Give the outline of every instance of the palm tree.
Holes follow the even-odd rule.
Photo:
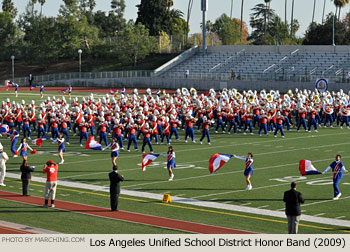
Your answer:
[[[242,41],[242,37],[243,23],[243,14],[244,0],[242,0],[241,9],[241,25],[240,29],[241,35],[240,41]]]
[[[348,5],[350,1],[350,0],[341,0],[340,2],[339,9],[338,20],[340,20],[340,17],[341,9],[345,7],[347,3]]]
[[[293,26],[294,12],[294,0],[292,0],[292,4],[291,19],[291,38],[293,34]]]
[[[324,16],[325,12],[326,0],[324,0],[323,10],[322,19],[322,25],[324,22]]]
[[[265,15],[264,19],[265,17],[264,31],[266,32],[269,20],[270,17],[266,17],[268,16],[265,14]],[[272,0],[264,0],[266,7],[267,12],[264,12],[267,13],[268,12],[270,8],[270,4]]]
[[[45,5],[46,0],[38,0],[38,1],[40,4],[41,5],[40,16],[42,15],[42,10],[44,3]]]
[[[231,0],[231,6],[230,19],[232,19],[233,11],[233,6],[234,0]]]
[[[315,10],[316,4],[316,0],[314,0],[313,11],[312,20],[312,24],[314,21]]]
[[[285,22],[287,25],[287,1],[289,0],[285,0]]]

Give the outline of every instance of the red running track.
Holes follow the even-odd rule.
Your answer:
[[[210,234],[253,234],[250,232],[222,227],[203,224],[155,216],[124,211],[113,212],[108,209],[99,207],[63,201],[55,200],[55,204],[57,209],[85,214],[94,216],[107,218],[129,222],[153,226],[163,228],[177,230],[191,233]],[[43,204],[43,198],[29,196],[31,197],[24,197],[19,194],[4,191],[0,191],[0,199],[30,204],[39,206]]]
[[[35,234],[35,233],[27,231],[20,230],[18,229],[12,228],[1,226],[0,227],[0,234]]]

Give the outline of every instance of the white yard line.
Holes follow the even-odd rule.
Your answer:
[[[318,216],[320,216],[325,215],[325,213],[321,213],[313,215],[317,217]]]
[[[172,197],[172,201],[175,202],[184,204],[189,205],[219,209],[224,210],[234,211],[253,214],[281,218],[285,219],[285,213],[281,211],[277,211],[264,209],[253,208],[251,207],[239,206],[231,204],[227,204],[197,200],[189,198]],[[301,215],[301,219],[304,221],[323,224],[335,226],[346,227],[350,226],[350,221],[331,218],[317,217],[309,215]],[[84,189],[89,190],[94,190],[109,193],[109,188],[107,187],[78,183],[63,181],[58,181],[58,186],[64,186],[74,188]],[[146,192],[142,192],[122,189],[121,194],[131,196],[157,200],[162,201],[162,194],[155,194]],[[32,177],[33,181],[42,183],[46,182],[46,178]],[[20,175],[18,174],[8,173],[7,176],[11,178],[20,179]]]
[[[259,209],[265,208],[269,207],[269,205],[266,205],[257,207]]]
[[[338,216],[340,217],[335,217],[335,219],[342,219],[346,217],[347,216]]]

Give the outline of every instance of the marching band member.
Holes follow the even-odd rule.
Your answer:
[[[66,141],[69,146],[69,139],[68,124],[69,120],[70,122],[70,117],[66,115],[62,114],[61,117],[61,121],[60,119],[61,124],[60,125],[60,130],[62,134],[66,136]]]
[[[311,126],[315,127],[314,128],[314,131],[317,132],[318,132],[317,127],[316,115],[317,113],[313,106],[312,102],[310,105],[310,108],[311,106],[309,113],[309,124],[308,131],[311,132]]]
[[[166,137],[167,141],[168,146],[170,143],[170,133],[169,126],[170,126],[169,122],[169,118],[167,117],[165,117],[163,125],[163,136],[161,142],[161,144],[164,144],[164,137]]]
[[[65,151],[65,146],[64,141],[65,141],[64,137],[64,133],[63,135],[62,131],[57,139],[58,147],[58,151],[60,159],[60,160],[59,164],[63,164],[64,163],[63,154]]]
[[[179,138],[177,128],[178,125],[182,123],[181,122],[177,120],[176,115],[172,114],[170,117],[170,126],[171,124],[170,131],[170,135],[169,137],[171,142],[171,138],[174,133],[175,135],[175,137],[178,142]]]
[[[13,127],[12,132],[10,135],[11,149],[12,154],[13,152],[14,157],[17,157],[18,155],[17,153],[16,155],[16,151],[15,146],[18,140],[19,134],[16,130],[16,127]]]
[[[157,124],[158,126],[157,121],[157,117],[155,116],[152,117],[151,130],[151,141],[154,136],[156,144],[159,144],[158,139],[158,133]]]
[[[237,128],[236,124],[235,120],[236,122],[237,113],[235,113],[233,109],[230,109],[230,110],[227,116],[227,119],[230,124],[230,126],[228,130],[228,134],[231,134],[231,130],[233,126],[234,129],[234,133],[236,136]]]
[[[306,132],[307,131],[308,131],[305,118],[306,118],[306,110],[300,102],[298,110],[299,120],[297,129],[298,133],[302,124],[303,126]]]
[[[108,146],[108,141],[106,131],[107,133],[108,124],[106,123],[104,118],[100,118],[100,123],[98,129],[100,140],[99,142],[101,145],[102,141],[103,139],[104,141],[106,146]],[[82,119],[83,121],[83,118]]]
[[[28,133],[28,138],[30,141],[31,137],[31,131],[29,123],[30,123],[30,119],[27,114],[27,112],[25,112],[22,121],[23,119],[23,134],[25,139],[26,137],[26,133]]]
[[[167,157],[167,168],[169,173],[169,177],[168,181],[172,181],[174,177],[173,169],[176,167],[175,160],[175,154],[174,150],[172,146],[170,146],[169,145],[167,154],[161,156]]]
[[[202,137],[200,139],[200,144],[202,144],[203,139],[204,139],[206,135],[207,137],[208,143],[210,146],[210,140],[209,129],[209,125],[210,127],[212,123],[209,121],[208,120],[206,116],[204,116],[203,119],[202,133]]]
[[[251,122],[251,121],[253,117],[253,113],[252,113],[249,111],[247,111],[245,115],[245,126],[243,134],[246,135],[247,130],[249,129],[251,135],[253,135],[254,134],[252,129]]]
[[[89,124],[85,123],[85,119],[83,118],[82,117],[81,122],[79,126],[80,136],[80,144],[81,148],[83,146],[82,143],[83,137],[87,141],[89,137],[88,136],[88,125]],[[101,137],[100,139],[100,144],[101,142]]]
[[[238,156],[234,155],[234,157],[241,160],[245,160],[245,167],[244,174],[246,178],[246,181],[247,185],[246,190],[251,190],[252,188],[251,182],[250,179],[253,174],[253,162],[254,162],[253,158],[253,154],[250,152],[249,152],[247,157]]]
[[[330,169],[332,169],[333,175],[333,183],[334,195],[333,200],[336,200],[340,198],[341,194],[340,190],[339,189],[339,184],[341,180],[343,177],[343,172],[347,172],[343,163],[342,161],[341,163],[341,155],[337,154],[339,155],[336,155],[336,160],[330,164],[328,168],[321,174],[323,174],[327,173]]]
[[[142,153],[145,153],[145,147],[147,143],[149,147],[151,153],[153,153],[153,150],[150,137],[151,137],[151,130],[149,129],[149,125],[147,122],[144,127],[144,130],[142,132],[144,136],[143,141],[142,149]]]
[[[223,118],[225,115],[225,113],[221,111],[221,109],[222,108],[218,107],[216,115],[217,119],[217,124],[216,128],[215,133],[218,133],[218,129],[221,125],[222,131],[222,133],[225,133],[225,127],[223,122]]]
[[[274,137],[277,137],[277,132],[280,131],[281,133],[281,137],[284,138],[283,124],[284,122],[285,118],[286,117],[282,116],[280,112],[277,112],[276,118],[277,122],[277,123],[274,133]]]
[[[42,99],[44,96],[44,85],[41,85],[40,88],[40,95]]]
[[[46,123],[45,119],[44,121],[41,114],[39,114],[38,119],[38,138],[44,137],[46,135],[46,131],[44,127],[44,126]]]
[[[112,143],[111,143],[106,147],[102,149],[105,150],[109,148],[111,149],[111,153],[112,163],[115,167],[117,165],[116,162],[116,161],[119,156],[119,151],[118,153],[119,147],[119,146],[117,142],[117,138],[113,137],[112,139]]]
[[[325,106],[324,110],[326,114],[326,118],[324,123],[324,127],[328,127],[327,126],[328,121],[330,123],[330,127],[333,128],[333,114],[334,110],[332,106],[332,105],[329,104]]]
[[[341,110],[342,116],[342,122],[340,126],[341,130],[344,124],[345,123],[347,127],[348,130],[349,128],[350,130],[349,125],[350,109],[348,107],[344,106],[343,108],[342,106],[342,112]]]
[[[26,139],[27,138],[22,138],[21,143],[19,147],[16,152],[17,154],[20,150],[20,156],[24,159],[22,160],[27,160],[27,149],[30,149],[32,151],[34,150],[27,144]]]
[[[265,114],[265,112],[263,109],[261,112],[260,121],[259,132],[259,136],[261,136],[261,131],[264,130],[264,134],[267,136],[268,135],[267,126],[268,118]]]
[[[187,143],[187,140],[188,136],[190,137],[193,143],[195,143],[195,139],[193,127],[193,123],[195,123],[195,121],[193,117],[192,117],[190,112],[188,112],[186,118],[185,122],[186,126],[185,143]]]
[[[113,132],[113,137],[116,138],[117,142],[118,142],[121,149],[124,150],[123,143],[123,139],[122,132],[124,129],[124,127],[121,123],[120,125],[120,121],[119,119],[115,119],[114,121]]]
[[[130,147],[132,142],[134,143],[134,147],[135,151],[138,151],[137,140],[135,134],[137,129],[138,129],[137,125],[134,124],[134,119],[131,118],[128,126],[127,127],[128,132],[129,136],[128,143],[127,151],[130,152]]]

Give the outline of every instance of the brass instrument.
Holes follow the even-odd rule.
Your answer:
[[[197,92],[195,88],[191,88],[190,90],[190,94],[193,96],[197,94]]]
[[[333,99],[331,95],[327,95],[326,98],[326,103],[330,105],[333,104]]]
[[[270,104],[273,100],[273,95],[272,97],[271,93],[268,93],[266,96],[266,99]]]
[[[188,89],[186,88],[182,88],[181,91],[184,96],[187,96],[189,93]]]
[[[248,101],[250,104],[255,104],[255,98],[254,94],[251,94],[250,96],[249,94]]]
[[[317,104],[319,104],[321,101],[319,95],[315,95],[313,98],[313,102]]]
[[[147,88],[146,93],[149,95],[153,94],[152,93],[150,88]]]
[[[266,99],[267,97],[266,90],[264,89],[260,91],[260,96],[262,99]]]

